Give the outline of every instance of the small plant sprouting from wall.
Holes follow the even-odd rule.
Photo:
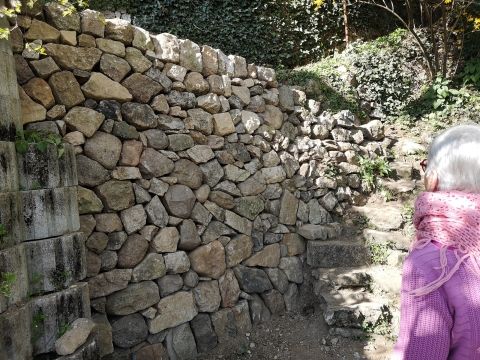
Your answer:
[[[0,239],[7,235],[8,233],[6,228],[4,224],[0,224]]]
[[[68,323],[63,323],[59,326],[58,333],[58,338],[62,337],[65,333],[71,329],[71,325]]]
[[[377,157],[376,159],[372,159],[363,157],[359,157],[360,172],[361,178],[368,190],[372,190],[377,188],[377,177],[386,177],[390,175],[392,171],[388,162],[385,158],[381,157]]]
[[[59,159],[64,153],[64,147],[62,139],[59,135],[50,133],[46,134],[42,132],[34,131],[25,131],[22,133],[18,133],[16,141],[15,140],[16,151],[21,154],[25,154],[28,150],[29,145],[34,144],[36,149],[43,153],[47,150],[48,145],[55,145],[57,149]]]
[[[62,268],[57,268],[50,273],[50,280],[53,285],[57,288],[63,288],[70,277],[70,272]]]
[[[45,315],[44,315],[42,310],[41,309],[36,312],[32,318],[31,327],[32,335],[32,342],[35,343],[42,336],[44,321],[45,323]]]
[[[12,290],[14,284],[16,280],[16,276],[14,273],[8,272],[3,272],[5,273],[0,273],[0,295],[2,295],[6,297],[10,297]]]

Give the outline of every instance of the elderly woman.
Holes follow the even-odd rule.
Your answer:
[[[471,360],[480,359],[480,125],[461,125],[450,128],[434,139],[430,149],[427,162],[423,162],[426,192],[419,195],[415,205],[414,223],[416,230],[416,238],[413,243],[411,251],[405,260],[402,280],[400,333],[392,359],[419,360]]]

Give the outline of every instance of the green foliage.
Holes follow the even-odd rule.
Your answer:
[[[437,77],[425,94],[424,99],[432,104],[433,109],[444,109],[448,105],[462,106],[470,96],[466,89],[462,88],[458,90],[451,87],[451,80],[443,79]]]
[[[64,152],[64,145],[60,136],[56,134],[50,133],[46,133],[35,131],[26,131],[17,134],[17,138],[15,142],[16,151],[21,154],[24,154],[28,151],[29,145],[34,144],[36,149],[43,153],[48,149],[48,145],[52,145],[56,146],[59,158],[63,156]]]
[[[402,216],[406,223],[408,224],[412,224],[413,222],[414,211],[414,207],[411,205],[405,205],[403,209],[403,211]]]
[[[377,185],[377,177],[385,177],[390,175],[392,171],[388,162],[385,158],[379,157],[372,159],[364,157],[359,157],[360,175],[362,180],[368,189],[371,190],[375,189]]]
[[[53,285],[57,288],[62,288],[70,277],[71,276],[70,272],[66,270],[62,267],[63,268],[58,268],[51,271],[50,276],[50,280]]]
[[[368,246],[369,251],[370,255],[370,260],[372,264],[377,265],[383,265],[387,264],[387,259],[389,252],[391,249],[391,245],[388,243],[369,243]]]
[[[61,337],[68,331],[72,328],[70,324],[66,323],[64,323],[59,326],[57,337],[59,338]]]
[[[392,331],[391,327],[393,316],[388,308],[385,304],[381,309],[381,313],[375,323],[369,322],[364,322],[362,325],[362,329],[368,334],[386,335],[390,335]]]
[[[40,309],[33,315],[31,325],[32,342],[35,343],[42,335],[43,331],[43,327],[45,320],[45,316],[42,310]]]
[[[13,273],[7,272],[3,272],[5,273],[0,273],[0,295],[2,295],[8,298],[11,294],[12,288],[16,280],[16,275]]]
[[[480,89],[480,58],[475,58],[477,59],[472,59],[466,62],[461,76],[463,80],[463,84],[466,85],[472,85]]]
[[[338,167],[333,163],[329,162],[324,172],[324,174],[327,178],[334,179],[340,174],[340,171]]]
[[[310,0],[156,0],[135,1],[118,0],[112,1],[102,0],[91,0],[91,7],[106,10],[124,9],[132,15],[134,24],[156,33],[169,32],[183,38],[187,38],[200,44],[210,45],[227,53],[243,55],[250,62],[275,66],[283,65],[289,67],[305,64],[317,60],[335,48],[343,46],[343,8],[338,1],[328,1],[321,11],[316,11]],[[370,34],[372,29],[370,25],[375,17],[374,11],[353,4],[350,14],[351,23],[355,33]],[[388,27],[393,24],[384,18],[380,21],[376,17],[376,28]]]
[[[8,232],[4,224],[0,224],[0,239],[8,234]]]

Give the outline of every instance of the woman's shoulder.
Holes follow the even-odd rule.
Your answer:
[[[424,247],[411,250],[405,259],[404,266],[404,271],[413,270],[429,278],[433,277],[434,278],[440,275],[441,271],[441,247],[433,243],[429,243]],[[454,250],[446,248],[446,252],[447,266],[449,267],[454,265],[456,261]]]

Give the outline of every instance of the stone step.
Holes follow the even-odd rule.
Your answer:
[[[17,164],[15,145],[13,142],[4,142],[0,141],[0,192],[5,192],[18,191],[19,187],[19,182]]]
[[[322,296],[325,301],[324,310],[324,316],[326,323],[330,326],[352,328],[364,328],[367,326],[374,326],[380,322],[385,316],[389,316],[390,312],[388,305],[388,301],[361,290],[342,289],[331,293],[325,293]]]
[[[33,352],[34,356],[55,351],[55,342],[58,338],[62,328],[79,318],[90,318],[90,304],[87,283],[78,283],[65,290],[40,297],[32,299],[30,303]]]
[[[332,224],[319,225],[309,224],[303,225],[297,229],[297,233],[303,237],[308,240],[326,240],[335,238],[341,235],[342,231],[342,226],[337,223],[330,223]]]
[[[410,247],[411,243],[411,237],[405,235],[400,231],[396,231],[388,232],[371,229],[364,229],[363,234],[366,240],[374,244],[391,244],[395,249],[407,251]]]
[[[28,304],[17,308],[13,308],[1,314],[0,315],[0,360],[23,360],[32,358],[32,347],[30,342],[31,334],[31,325],[30,308]]]
[[[344,267],[353,267],[366,265],[369,260],[369,252],[366,246],[361,242],[356,241],[354,242],[342,240],[333,240],[329,241],[308,241],[307,246],[307,264],[313,267],[327,268]]]
[[[363,216],[369,220],[370,225],[381,231],[388,231],[397,230],[401,228],[404,222],[403,212],[404,212],[403,208],[400,204],[396,203],[380,204],[373,203],[363,206],[353,206],[350,210],[351,213]]]
[[[372,278],[369,273],[370,268],[365,266],[353,268],[352,267],[342,268],[319,268],[312,270],[312,275],[316,280],[315,285],[318,290],[316,293],[325,290],[329,291],[332,289],[355,288],[366,288],[371,286]]]
[[[48,239],[28,242],[24,243],[29,280],[29,291],[32,295],[61,290],[76,282],[83,280],[86,276],[86,256],[84,243],[85,239],[83,233],[75,233]]]
[[[25,241],[43,239],[58,236],[68,233],[78,231],[80,227],[78,211],[77,194],[77,188],[75,186],[52,189],[48,189],[27,191],[20,192],[21,196],[21,202],[23,210],[25,227]]]
[[[395,176],[399,179],[412,180],[414,175],[412,163],[408,162],[399,161],[395,161],[390,163],[390,167],[393,171]]]
[[[0,287],[4,290],[0,294],[0,313],[2,313],[14,305],[26,299],[28,295],[28,276],[24,246],[22,244],[0,251]]]
[[[414,180],[410,180],[404,179],[396,180],[386,179],[381,182],[382,186],[389,190],[394,194],[399,194],[412,192],[416,188],[417,182]]]
[[[74,186],[78,185],[76,162],[74,148],[70,145],[64,144],[64,152],[60,157],[57,147],[52,144],[48,145],[45,151],[41,151],[32,143],[25,154],[17,153],[19,178],[19,185],[21,190],[25,191],[30,190],[49,189]]]

